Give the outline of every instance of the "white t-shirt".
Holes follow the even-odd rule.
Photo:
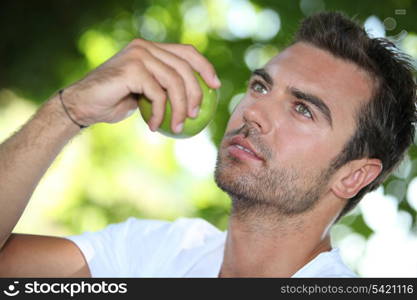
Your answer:
[[[67,237],[80,248],[86,259],[93,277],[217,277],[222,263],[226,234],[203,219],[193,218],[181,218],[173,222],[129,218],[126,222],[110,225],[100,231],[94,233],[88,232],[81,235]],[[293,277],[357,277],[343,262],[336,248],[328,252],[321,253],[293,275]]]

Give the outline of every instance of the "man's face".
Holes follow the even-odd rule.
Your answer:
[[[276,210],[287,215],[291,215],[307,211],[326,193],[331,191],[331,171],[329,167],[332,161],[341,151],[356,129],[356,114],[360,108],[371,97],[372,85],[366,74],[355,65],[334,57],[329,53],[305,43],[296,43],[272,59],[263,69],[254,71],[248,85],[247,93],[235,109],[230,119],[219,150],[215,174],[216,184],[234,199],[234,209],[262,208],[266,211]],[[242,147],[253,149],[258,158],[247,152]]]

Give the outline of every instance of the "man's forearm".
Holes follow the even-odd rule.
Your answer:
[[[32,118],[16,133],[0,145],[0,208],[0,249],[4,245],[10,234],[23,212],[30,198],[38,183],[55,158],[67,142],[80,131],[79,127],[72,122],[66,115],[60,102],[55,96],[43,105]]]

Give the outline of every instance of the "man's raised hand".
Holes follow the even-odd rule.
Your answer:
[[[196,110],[201,103],[202,91],[193,73],[197,71],[211,88],[218,88],[220,84],[213,65],[191,45],[159,43],[136,38],[122,50],[89,74],[84,78],[65,89],[63,96],[65,104],[73,118],[79,123],[85,125],[90,125],[101,122],[113,123],[118,122],[126,118],[132,110],[137,109],[137,95],[142,94],[152,101],[152,117],[148,124],[151,130],[155,131],[162,123],[167,97],[171,102],[173,115],[171,125],[172,130],[177,133],[181,131],[183,123],[186,117],[195,117]]]

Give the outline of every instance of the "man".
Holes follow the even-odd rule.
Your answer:
[[[193,74],[194,70],[200,73],[210,87],[218,88],[220,83],[211,64],[191,46],[150,42],[137,39],[104,64],[45,103],[28,123],[0,146],[0,196],[1,200],[0,253],[0,275],[5,276],[39,276],[210,277],[345,277],[356,276],[342,262],[336,250],[331,248],[329,230],[337,220],[355,206],[365,193],[376,188],[399,163],[413,139],[414,131],[416,89],[407,59],[386,41],[369,38],[358,25],[338,13],[323,13],[307,18],[302,24],[294,43],[252,74],[246,95],[232,114],[219,150],[215,174],[216,184],[232,198],[232,211],[227,232],[221,232],[203,220],[182,218],[174,222],[130,219],[123,223],[111,225],[100,232],[65,238],[11,234],[40,178],[64,145],[84,127],[100,122],[119,122],[137,107],[136,94],[145,94],[153,103],[153,117],[148,124],[153,131],[161,124],[166,98],[172,102],[173,110],[172,129],[180,133],[185,116],[196,117],[202,93]]]

